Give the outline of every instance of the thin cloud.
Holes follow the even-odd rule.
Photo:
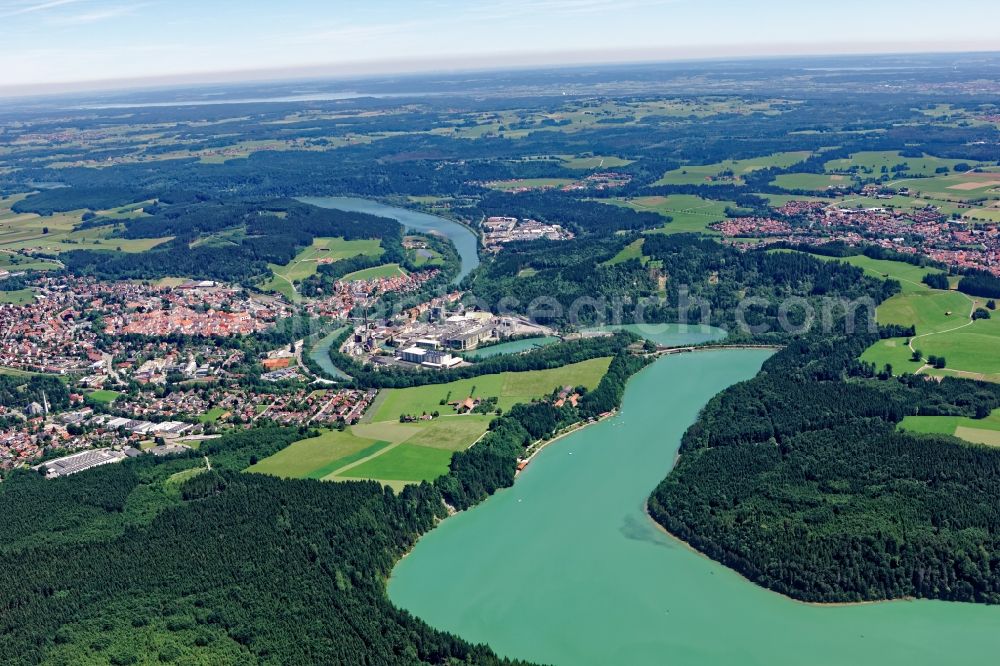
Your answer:
[[[131,6],[115,6],[102,9],[98,9],[88,12],[53,17],[50,22],[59,25],[85,25],[132,15],[139,9],[147,5],[133,5]]]
[[[69,5],[85,1],[86,0],[50,0],[46,2],[29,4],[19,3],[15,3],[5,9],[0,4],[0,17],[10,17],[34,13]]]

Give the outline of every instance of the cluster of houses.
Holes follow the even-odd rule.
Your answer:
[[[307,300],[304,304],[306,312],[314,317],[346,318],[357,308],[370,307],[374,305],[380,296],[389,293],[405,294],[418,290],[423,284],[440,274],[440,270],[436,268],[411,273],[363,280],[335,281],[331,293],[323,293],[322,288],[316,297]]]

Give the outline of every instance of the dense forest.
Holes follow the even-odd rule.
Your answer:
[[[668,478],[656,489],[649,501],[650,514],[672,533],[755,582],[801,600],[828,602],[875,600],[909,597],[1000,603],[1000,451],[943,436],[918,435],[897,431],[896,425],[906,415],[959,415],[981,419],[1000,405],[1000,386],[948,378],[940,382],[917,376],[879,381],[867,378],[871,371],[854,360],[868,340],[861,339],[819,339],[796,342],[769,360],[758,377],[731,388],[714,398],[684,437],[680,462]]]
[[[0,658],[3,663],[77,662],[87,657],[122,665],[154,658],[164,663],[235,663],[506,664],[488,650],[434,630],[389,603],[383,586],[395,561],[445,514],[444,502],[465,509],[513,482],[517,458],[525,446],[577,421],[616,407],[629,377],[648,361],[622,351],[614,357],[609,372],[577,408],[541,402],[518,406],[493,421],[482,443],[454,457],[449,473],[432,484],[411,485],[398,494],[374,482],[325,483],[311,480],[289,481],[239,471],[299,439],[318,434],[302,429],[263,427],[231,433],[188,454],[166,459],[145,457],[52,481],[22,471],[0,486],[0,550],[6,562],[0,576]],[[203,467],[202,455],[212,459],[212,470]]]
[[[228,200],[153,207],[152,215],[127,221],[121,233],[121,238],[152,238],[173,237],[170,241],[145,252],[132,253],[85,250],[75,250],[59,255],[67,270],[77,275],[90,275],[105,280],[128,279],[152,279],[180,275],[201,279],[213,279],[249,284],[270,273],[269,263],[283,265],[291,261],[299,251],[320,237],[341,237],[347,240],[380,238],[383,242],[383,262],[403,261],[402,228],[396,221],[365,214],[320,208],[290,200],[255,202]],[[91,224],[101,223],[98,217]]]
[[[550,244],[539,242],[515,245],[476,272],[470,290],[483,303],[503,303],[518,311],[532,311],[534,302],[540,304],[535,313],[536,319],[561,325],[632,322],[641,316],[644,322],[708,323],[728,330],[733,339],[752,338],[762,341],[781,341],[791,337],[781,326],[780,300],[793,296],[805,299],[818,317],[829,304],[821,299],[872,299],[871,308],[900,290],[899,282],[879,280],[846,263],[823,261],[799,252],[741,251],[692,234],[650,235],[643,241],[643,252],[651,261],[646,267],[637,258],[614,264],[607,263],[630,239],[583,239],[555,252]],[[745,328],[738,318],[740,303],[747,298],[762,299],[761,306],[743,310]],[[803,312],[789,311],[788,320],[797,325],[804,323]],[[667,277],[663,292],[658,291],[657,277]],[[830,319],[842,321],[843,307]],[[590,301],[586,307],[573,308],[574,302]],[[535,271],[529,275],[522,273],[527,267]],[[559,307],[545,306],[555,301]]]

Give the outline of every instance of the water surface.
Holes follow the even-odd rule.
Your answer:
[[[561,342],[559,338],[552,336],[541,337],[529,338],[511,341],[489,346],[469,352],[465,352],[463,355],[472,359],[482,359],[500,355],[521,353]]]
[[[341,327],[326,335],[315,343],[308,352],[311,359],[328,375],[336,379],[349,380],[349,376],[334,365],[330,357],[330,350],[335,339],[345,331],[349,327]]]
[[[456,284],[479,265],[478,248],[478,238],[472,231],[457,222],[441,217],[403,208],[392,206],[368,199],[345,197],[301,197],[299,201],[324,208],[329,208],[347,211],[366,213],[397,220],[409,231],[425,233],[438,233],[448,238],[455,245],[461,260],[461,267],[459,273],[454,280]]]
[[[620,415],[560,440],[543,451],[521,475],[513,488],[499,492],[478,507],[448,519],[421,540],[412,553],[398,564],[388,587],[391,600],[435,626],[476,642],[484,642],[503,655],[559,665],[627,665],[839,666],[852,663],[891,666],[996,663],[1000,650],[1000,608],[926,601],[831,607],[808,606],[759,588],[660,532],[644,512],[644,500],[672,466],[681,435],[707,400],[730,384],[754,376],[769,352],[731,349],[665,357],[631,379]]]

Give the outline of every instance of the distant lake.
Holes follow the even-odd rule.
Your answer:
[[[455,285],[479,265],[478,246],[478,238],[472,231],[457,222],[441,217],[403,208],[388,205],[368,199],[345,197],[303,197],[298,200],[318,207],[370,214],[393,219],[399,222],[409,231],[428,233],[435,232],[448,238],[455,246],[461,259],[461,267],[459,273],[453,281]]]

